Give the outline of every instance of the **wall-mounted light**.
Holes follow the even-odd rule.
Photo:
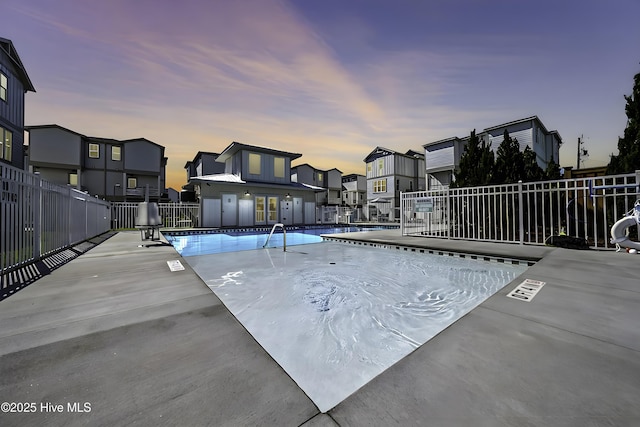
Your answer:
[[[251,194],[248,190],[243,194],[247,197],[249,197]]]
[[[291,198],[291,196],[288,192],[285,196],[287,198]]]

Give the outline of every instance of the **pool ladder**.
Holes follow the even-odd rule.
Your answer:
[[[263,246],[265,249],[269,242],[271,237],[276,229],[278,227],[282,228],[283,232],[283,251],[286,251],[286,231],[283,223],[277,223],[275,224],[274,224],[268,237],[264,245]]]

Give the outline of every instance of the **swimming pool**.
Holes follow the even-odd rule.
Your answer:
[[[380,248],[356,246],[338,242],[325,242],[293,248],[287,252],[277,249],[189,256],[186,261],[257,341],[306,393],[323,413],[328,411],[376,376],[426,342],[502,288],[526,270],[527,266],[454,257],[406,252]]]
[[[211,233],[189,234],[185,232],[179,234],[170,232],[162,234],[182,256],[188,256],[262,249],[271,230],[263,230],[217,230]],[[286,232],[286,246],[293,246],[297,245],[322,242],[321,234],[328,234],[387,229],[392,227],[378,226],[365,227],[349,226],[342,227],[302,227],[288,228]],[[269,247],[282,247],[284,239],[283,229],[277,229],[269,241]]]

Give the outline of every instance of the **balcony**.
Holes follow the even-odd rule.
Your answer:
[[[126,196],[138,197],[143,198],[145,197],[145,193],[148,189],[148,193],[149,197],[156,198],[160,196],[160,192],[159,188],[148,186],[150,187],[145,187],[127,188],[126,191]]]

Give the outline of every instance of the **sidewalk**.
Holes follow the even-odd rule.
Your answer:
[[[414,248],[541,260],[479,307],[370,382],[326,414],[321,414],[312,402],[242,327],[172,247],[156,244],[145,248],[138,232],[122,232],[0,303],[0,402],[36,403],[38,411],[26,414],[0,413],[1,426],[72,425],[219,425],[329,426],[412,425],[455,426],[561,426],[640,425],[640,327],[640,256],[610,252],[565,250],[543,247],[404,237],[395,229],[349,235],[356,242],[395,245],[401,250]],[[547,282],[530,303],[505,297],[525,278]],[[83,404],[90,403],[90,412],[70,413],[67,404]],[[166,261],[180,260],[185,270],[170,272]],[[62,403],[62,414],[44,411]]]

